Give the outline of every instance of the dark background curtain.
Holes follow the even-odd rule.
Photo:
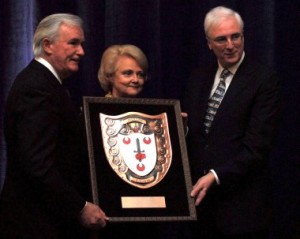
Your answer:
[[[6,153],[3,135],[3,113],[6,97],[10,87],[16,75],[32,58],[32,36],[37,23],[45,16],[53,13],[64,12],[73,13],[82,17],[85,23],[86,44],[85,49],[86,54],[81,63],[81,70],[71,82],[70,88],[79,105],[83,96],[103,96],[104,92],[100,88],[97,81],[97,73],[102,53],[106,47],[112,44],[130,43],[139,46],[146,54],[149,60],[151,78],[144,92],[144,97],[159,98],[179,98],[183,87],[188,78],[190,71],[198,64],[206,64],[216,59],[208,49],[203,31],[203,21],[205,14],[209,9],[218,5],[223,5],[234,8],[240,13],[245,23],[245,51],[257,56],[262,60],[276,69],[283,81],[282,95],[284,112],[276,145],[272,153],[271,162],[275,196],[276,218],[273,238],[292,238],[292,235],[299,235],[300,222],[299,209],[299,189],[300,133],[299,118],[300,108],[299,43],[300,0],[281,1],[277,0],[261,0],[257,1],[241,0],[84,0],[0,0],[0,37],[1,41],[0,56],[0,153],[0,190],[5,176],[6,160]]]

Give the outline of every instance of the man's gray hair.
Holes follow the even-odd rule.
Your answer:
[[[212,9],[206,14],[204,22],[204,30],[207,37],[209,33],[210,28],[220,23],[225,19],[229,17],[235,17],[239,24],[241,28],[242,33],[244,28],[244,23],[239,13],[229,8],[223,6],[219,6]]]
[[[55,39],[59,34],[59,30],[61,25],[64,24],[77,26],[82,27],[83,23],[82,19],[78,16],[71,14],[63,13],[59,13],[57,14],[53,14],[48,16],[41,20],[36,29],[33,39],[33,52],[35,57],[40,57],[44,52],[42,45],[42,42],[44,38],[48,38],[49,41],[54,41]]]

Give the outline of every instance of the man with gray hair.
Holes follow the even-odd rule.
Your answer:
[[[90,202],[90,190],[87,152],[83,125],[77,110],[63,86],[64,81],[70,76],[79,70],[79,62],[84,53],[82,45],[85,39],[81,18],[75,15],[58,13],[48,16],[39,23],[35,32],[33,42],[33,49],[35,57],[17,76],[8,95],[5,113],[4,129],[7,146],[7,173],[0,199],[0,238],[7,238],[56,239],[63,238],[89,238],[90,231],[104,227],[108,218],[100,207]]]
[[[246,54],[244,50],[244,24],[239,14],[231,9],[220,6],[209,11],[205,17],[204,26],[208,46],[216,57],[216,62],[194,70],[187,84],[183,105],[183,111],[187,112],[189,117],[188,123],[189,131],[187,137],[187,145],[194,185],[191,194],[197,206],[198,220],[192,228],[195,238],[216,239],[269,239],[269,231],[272,221],[272,198],[270,178],[271,172],[268,166],[268,159],[275,137],[279,121],[280,103],[280,81],[273,70]]]

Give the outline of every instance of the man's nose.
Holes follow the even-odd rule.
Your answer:
[[[233,48],[234,47],[234,43],[231,38],[228,38],[226,44],[226,48]]]
[[[82,45],[79,45],[78,47],[77,54],[83,56],[85,53]]]

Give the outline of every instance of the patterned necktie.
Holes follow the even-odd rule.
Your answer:
[[[208,134],[214,118],[216,114],[217,110],[220,105],[223,98],[225,94],[226,86],[225,81],[226,77],[230,74],[230,71],[226,69],[224,69],[221,74],[220,79],[220,81],[215,91],[208,101],[208,106],[205,117],[204,122],[205,132]]]

